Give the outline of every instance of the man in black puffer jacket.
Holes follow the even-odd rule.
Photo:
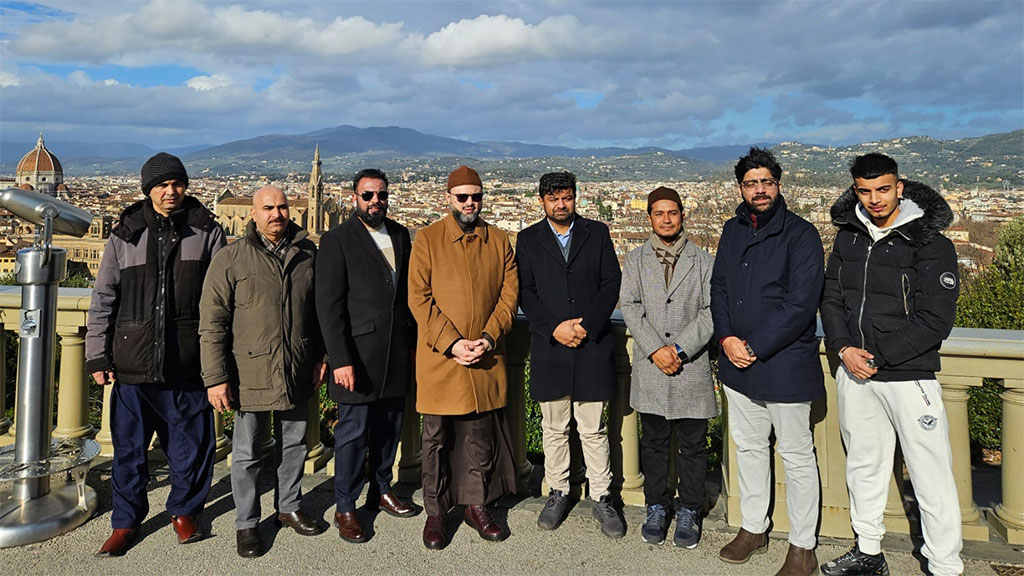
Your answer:
[[[825,576],[856,574],[889,574],[880,546],[884,531],[883,518],[897,437],[900,443],[920,507],[925,556],[933,575],[962,573],[960,514],[953,475],[947,420],[935,371],[940,370],[939,348],[952,329],[959,288],[956,253],[952,243],[939,232],[953,221],[953,212],[940,194],[922,183],[899,179],[895,160],[873,152],[856,158],[850,170],[855,182],[831,208],[832,221],[839,229],[828,263],[821,314],[828,349],[838,352],[842,364],[836,374],[841,434],[847,449],[847,480],[850,497],[852,526],[859,539],[852,551],[820,567]]]
[[[141,189],[146,197],[125,209],[107,242],[91,300],[86,334],[86,369],[100,385],[114,385],[110,396],[111,431],[114,453],[112,467],[113,533],[96,555],[120,556],[129,548],[149,510],[146,489],[149,478],[147,451],[154,431],[167,457],[172,488],[166,504],[180,543],[195,541],[204,535],[195,517],[204,507],[212,479],[214,444],[212,413],[200,372],[199,337],[199,305],[204,277],[214,253],[225,244],[224,232],[212,213],[193,197],[185,195],[189,178],[179,158],[162,152],[147,161],[141,172]]]

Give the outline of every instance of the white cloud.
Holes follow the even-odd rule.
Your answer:
[[[0,87],[15,87],[20,85],[21,81],[19,77],[15,74],[5,71],[0,70]]]
[[[231,86],[232,82],[231,78],[227,74],[218,74],[198,76],[191,78],[185,82],[187,86],[197,91],[206,91]]]

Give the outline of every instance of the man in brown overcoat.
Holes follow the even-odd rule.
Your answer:
[[[486,540],[505,540],[507,531],[494,521],[486,506],[515,488],[515,474],[508,428],[502,412],[507,400],[504,342],[512,327],[517,308],[518,280],[513,252],[506,233],[479,218],[483,198],[482,183],[476,171],[461,165],[448,178],[446,198],[453,213],[418,232],[412,248],[409,277],[409,307],[418,324],[416,360],[417,382],[417,410],[423,415],[422,476],[424,507],[428,516],[422,538],[427,549],[442,549],[446,544],[445,515],[453,505],[466,505],[465,520]]]

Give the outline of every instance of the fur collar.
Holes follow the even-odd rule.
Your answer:
[[[914,202],[924,211],[924,215],[897,228],[898,232],[913,246],[922,246],[928,244],[940,231],[950,225],[954,218],[952,210],[941,194],[923,183],[902,179],[904,186],[903,195]],[[834,225],[838,227],[853,227],[859,230],[864,227],[853,213],[860,201],[851,185],[831,207],[830,214]]]

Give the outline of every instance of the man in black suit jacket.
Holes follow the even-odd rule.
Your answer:
[[[624,521],[613,504],[609,490],[611,477],[607,430],[601,426],[603,404],[615,395],[617,388],[614,361],[614,340],[609,320],[618,298],[621,274],[607,226],[575,214],[576,178],[571,172],[547,173],[540,180],[540,202],[547,217],[518,234],[517,256],[520,279],[520,304],[530,323],[531,343],[530,395],[541,404],[545,461],[545,477],[550,489],[549,499],[538,519],[538,527],[552,531],[562,522],[569,506],[569,428],[571,419],[575,418],[582,445],[594,515],[600,522],[602,531],[607,537],[618,538],[625,534]]]
[[[392,471],[401,430],[406,394],[411,384],[413,351],[415,347],[415,323],[408,308],[407,285],[411,244],[408,229],[386,217],[388,202],[388,179],[382,171],[370,168],[357,173],[353,181],[355,216],[323,235],[316,261],[316,308],[333,376],[330,395],[338,404],[338,421],[335,428],[335,491],[337,508],[335,518],[341,539],[358,544],[368,539],[355,513],[355,504],[366,482],[363,466],[369,449],[369,473],[373,476],[367,498],[367,506],[378,506],[393,516],[415,516],[419,509],[395,496],[391,490]]]

